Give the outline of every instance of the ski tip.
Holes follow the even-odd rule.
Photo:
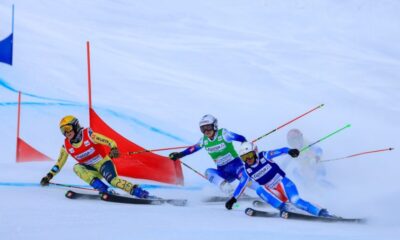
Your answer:
[[[289,217],[289,213],[286,211],[281,211],[280,213],[280,217],[286,219],[290,218]]]
[[[70,198],[72,198],[74,194],[72,191],[68,191],[65,193],[65,197]]]
[[[65,193],[65,195],[66,197],[71,199],[74,198],[75,194],[73,191],[69,190]]]
[[[245,210],[245,214],[249,216],[253,216],[254,214],[254,210],[251,208],[246,208]]]
[[[107,193],[103,193],[102,195],[101,193],[101,199],[107,201],[109,199],[109,195]]]

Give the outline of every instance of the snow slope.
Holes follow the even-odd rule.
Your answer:
[[[181,208],[169,206],[131,206],[88,201],[71,201],[63,197],[64,189],[21,186],[4,186],[4,183],[38,183],[53,163],[15,163],[16,106],[17,90],[23,92],[21,137],[47,155],[56,158],[62,141],[58,128],[59,119],[66,114],[75,114],[87,127],[86,40],[91,41],[93,105],[100,116],[116,130],[146,148],[155,148],[195,143],[201,136],[197,125],[200,117],[208,112],[217,116],[221,126],[254,139],[321,103],[327,104],[323,108],[258,142],[260,149],[271,149],[286,146],[286,132],[293,127],[301,129],[309,140],[316,140],[350,122],[352,127],[319,144],[324,150],[324,158],[333,158],[386,147],[397,147],[400,116],[400,74],[398,70],[400,65],[400,2],[394,0],[374,1],[257,0],[251,1],[164,1],[160,0],[140,1],[66,1],[2,0],[0,4],[0,40],[9,35],[11,20],[11,5],[15,4],[14,66],[0,64],[0,75],[1,167],[0,233],[3,239],[41,239],[53,236],[62,239],[97,237],[103,239],[111,237],[149,239],[267,239],[396,239],[400,236],[397,202],[400,196],[397,174],[399,154],[395,151],[327,163],[328,179],[336,187],[315,189],[298,184],[302,196],[323,206],[340,215],[369,217],[367,225],[334,224],[248,218],[243,213],[245,202],[233,211],[226,211],[223,205],[207,205],[200,202],[203,197],[216,194],[217,190],[188,169],[184,169],[186,189],[148,189],[161,196],[189,198],[189,207]],[[200,172],[214,165],[203,151],[183,160]],[[72,172],[73,159],[53,181],[75,184],[83,184]]]

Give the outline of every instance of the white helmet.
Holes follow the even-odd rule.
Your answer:
[[[287,137],[288,145],[292,148],[300,149],[303,148],[304,144],[304,140],[302,132],[298,129],[292,129],[287,133]]]
[[[208,115],[204,115],[201,119],[199,123],[199,127],[201,128],[202,126],[209,125],[213,124],[214,127],[214,131],[217,131],[218,129],[218,121],[215,117],[210,114],[206,114]]]
[[[256,160],[257,158],[258,160],[258,149],[256,145],[254,143],[250,142],[243,142],[241,145],[239,152],[240,157],[249,153],[250,152],[254,152]]]

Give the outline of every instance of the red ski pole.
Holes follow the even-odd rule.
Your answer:
[[[376,153],[381,152],[394,150],[394,148],[391,148],[390,146],[390,148],[375,150],[363,152],[355,154],[354,154],[344,157],[337,158],[324,160],[318,161],[321,162],[325,162],[338,160],[347,159],[345,158],[350,158],[362,155]]]
[[[278,130],[295,121],[316,110],[324,106],[324,104],[320,104],[320,105],[295,118],[280,126],[261,136],[252,141],[253,143],[261,139]]]
[[[132,151],[127,153],[128,155],[132,155],[148,152],[153,152],[169,150],[178,149],[187,148],[191,146],[179,146],[177,147],[171,147],[155,149],[148,149],[137,151]]]

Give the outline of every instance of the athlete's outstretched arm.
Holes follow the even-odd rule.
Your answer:
[[[240,142],[242,143],[247,141],[245,137],[241,135],[230,131],[226,129],[223,129],[223,134],[224,138],[227,142],[236,141]]]
[[[202,149],[201,143],[199,142],[194,145],[187,148],[181,152],[181,157],[183,157],[194,153],[200,150],[201,149]]]
[[[93,132],[90,128],[89,130],[89,136],[91,137],[92,141],[98,144],[106,145],[107,146],[111,148],[116,148],[117,146],[116,142],[112,139],[105,136],[99,133]]]
[[[235,190],[232,197],[225,203],[225,207],[229,210],[231,210],[234,204],[235,203],[236,203],[238,199],[245,189],[248,184],[250,179],[245,170],[246,169],[242,169],[239,176],[240,176],[240,182],[236,189]]]
[[[176,160],[186,156],[198,151],[199,150],[203,147],[202,144],[202,139],[200,139],[200,141],[194,145],[189,147],[184,150],[180,152],[173,152],[169,154],[169,157],[170,159],[175,161]]]
[[[62,146],[60,151],[58,159],[56,163],[52,168],[47,174],[45,177],[43,177],[40,183],[42,186],[46,186],[49,185],[49,181],[60,171],[65,164],[68,157],[68,153],[65,148],[66,147]]]
[[[287,154],[288,153],[290,149],[286,147],[278,149],[267,151],[268,152],[263,151],[262,153],[263,153],[265,158],[269,160],[270,160],[283,154]]]
[[[62,169],[66,162],[68,157],[68,153],[63,145],[60,150],[59,156],[57,162],[49,172],[53,174],[53,176],[55,175]]]

